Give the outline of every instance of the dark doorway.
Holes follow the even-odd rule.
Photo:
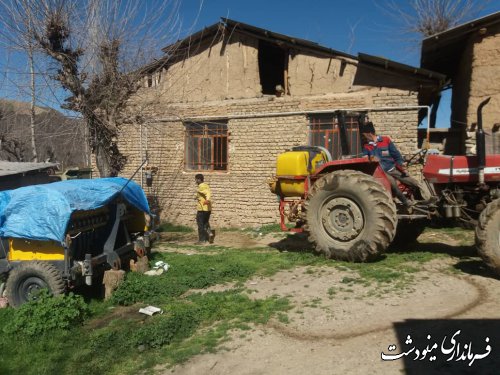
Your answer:
[[[276,93],[276,86],[279,85],[286,89],[284,83],[284,78],[287,60],[287,56],[286,51],[279,47],[268,42],[260,40],[258,53],[259,69],[260,81],[262,88],[262,93],[273,95]]]

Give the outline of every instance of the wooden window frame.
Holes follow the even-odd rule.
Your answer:
[[[325,114],[311,114],[308,116],[309,126],[309,144],[312,146],[321,146],[327,148],[330,152],[333,160],[338,160],[357,156],[362,153],[361,138],[359,131],[359,124],[358,119],[361,113],[345,113],[345,119],[346,133],[348,146],[348,150],[343,150],[341,142],[340,131],[339,117],[337,113],[334,112]]]
[[[229,149],[228,140],[228,128],[227,121],[223,122],[216,123],[210,122],[191,122],[185,124],[185,148],[184,167],[185,171],[198,172],[228,172]],[[192,148],[194,144],[196,149]]]

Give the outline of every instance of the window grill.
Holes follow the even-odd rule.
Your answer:
[[[185,170],[206,171],[227,170],[228,160],[228,130],[227,123],[187,123],[186,127],[185,148],[186,152],[185,157]]]
[[[358,114],[347,114],[344,116],[345,136],[344,140],[341,130],[341,125],[338,113],[330,114],[309,115],[310,137],[310,145],[315,146],[322,146],[329,150],[333,159],[338,160],[347,157],[353,157],[362,154],[361,141],[359,130]]]

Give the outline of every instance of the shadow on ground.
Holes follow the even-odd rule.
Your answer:
[[[464,273],[472,275],[495,279],[499,278],[497,274],[487,267],[485,263],[479,257],[476,248],[472,245],[468,246],[464,245],[451,245],[443,243],[436,243],[424,242],[426,243],[414,242],[403,247],[401,246],[397,249],[393,249],[389,248],[388,252],[401,254],[415,252],[427,252],[437,254],[446,254],[457,259],[457,263],[453,265],[454,268]]]
[[[437,254],[446,254],[456,258],[460,258],[477,257],[477,252],[474,246],[456,245],[451,245],[443,243],[415,242],[403,246],[391,247],[386,251],[389,253],[394,253],[398,254],[417,252],[427,252]],[[296,233],[294,234],[290,234],[281,240],[276,242],[271,243],[268,245],[281,251],[302,252],[314,252],[314,245],[308,241],[308,237],[306,233]]]
[[[499,279],[498,275],[493,271],[480,259],[474,258],[476,259],[464,259],[455,264],[454,268],[468,274],[478,276],[494,279]]]
[[[279,241],[275,242],[269,243],[268,247],[269,246],[276,249],[280,251],[297,252],[314,252],[314,246],[308,240],[307,234],[303,233],[296,233],[288,235],[284,238]]]
[[[477,252],[474,246],[454,245],[450,245],[445,243],[437,242],[432,243],[428,242],[422,243],[417,241],[406,245],[401,245],[396,248],[390,247],[388,252],[393,253],[401,253],[422,252],[426,252],[438,254],[445,254],[449,255],[453,257],[472,257],[477,256]]]

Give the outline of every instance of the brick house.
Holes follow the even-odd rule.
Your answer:
[[[214,209],[211,222],[219,227],[242,227],[276,223],[279,218],[276,197],[269,192],[267,181],[273,174],[277,154],[293,146],[308,144],[326,146],[336,159],[360,153],[360,143],[357,118],[361,114],[368,114],[380,133],[390,135],[404,154],[411,154],[417,147],[417,124],[427,109],[419,101],[419,96],[430,97],[442,87],[443,75],[366,54],[352,55],[321,46],[313,42],[295,38],[226,19],[165,48],[165,57],[145,68],[144,87],[127,103],[131,121],[123,125],[118,146],[129,159],[123,175],[131,176],[147,154],[149,162],[137,179],[151,196],[157,197],[162,208],[162,220],[194,226],[194,174],[203,172],[213,191]],[[155,170],[153,185],[146,188],[146,171]],[[340,124],[345,124],[347,140],[339,135]]]
[[[448,142],[444,153],[464,154],[475,151],[466,149],[467,145],[475,142],[464,142],[464,137],[473,136],[472,132],[466,133],[477,120],[477,108],[480,102],[487,97],[491,97],[489,104],[483,109],[483,125],[487,134],[487,153],[500,153],[500,79],[500,11],[487,16],[464,24],[426,38],[422,41],[421,64],[423,68],[434,70],[446,75],[449,79],[449,86],[452,90],[451,111],[451,126],[450,133],[457,133],[461,134],[462,141]],[[428,98],[428,102],[436,102],[438,97]]]

